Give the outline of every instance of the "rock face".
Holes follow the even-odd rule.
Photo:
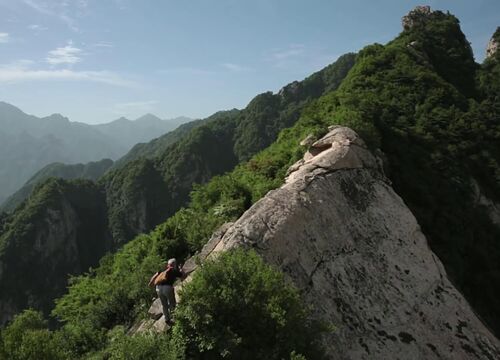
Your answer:
[[[421,25],[426,22],[428,18],[433,12],[429,6],[417,6],[406,15],[402,19],[402,25],[405,30],[409,30],[416,26]]]
[[[161,302],[159,298],[157,298],[153,303],[148,311],[148,315],[154,320],[156,320],[160,319],[163,315]]]
[[[335,325],[337,331],[326,336],[323,340],[330,357],[345,359],[500,359],[500,343],[480,321],[463,297],[448,279],[442,264],[430,249],[415,218],[383,174],[380,160],[373,156],[355,132],[345,127],[332,127],[327,135],[314,143],[305,157],[291,168],[285,184],[280,188],[270,192],[253,206],[234,224],[221,229],[224,234],[215,236],[204,251],[203,257],[238,247],[254,248],[267,262],[282,270],[301,291],[305,301],[313,307],[315,316]]]
[[[500,38],[500,28],[498,28],[495,34],[490,40],[487,47],[486,52],[486,57],[489,58],[494,56],[498,50],[499,46],[499,42],[498,38]]]
[[[482,191],[478,182],[474,178],[471,182],[472,184],[473,192],[475,200],[475,204],[483,207],[486,211],[489,216],[491,221],[496,225],[500,226],[500,204],[492,200],[485,195]]]

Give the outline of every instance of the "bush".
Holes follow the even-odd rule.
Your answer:
[[[55,360],[69,358],[62,345],[62,339],[47,329],[47,324],[41,313],[33,310],[27,310],[16,316],[11,324],[2,332],[0,348],[0,357],[11,360],[30,360],[34,359],[43,360]]]
[[[181,290],[182,301],[176,310],[176,324],[173,330],[173,340],[179,352],[189,358],[218,359],[222,357],[236,359],[280,359],[289,358],[293,350],[312,358],[319,357],[318,344],[323,329],[308,319],[309,312],[300,299],[298,291],[286,282],[282,273],[265,264],[261,258],[253,251],[234,250],[221,255],[215,260],[207,261],[195,274],[192,280]]]
[[[174,358],[170,350],[168,338],[164,335],[158,334],[141,334],[132,336],[128,336],[122,326],[118,326],[108,333],[109,344],[105,350],[90,356],[89,360],[98,360],[102,359],[111,360],[127,360],[131,359],[136,360],[165,360]]]

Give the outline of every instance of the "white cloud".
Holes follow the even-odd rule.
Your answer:
[[[302,44],[291,44],[288,48],[284,49],[279,49],[275,50],[271,53],[271,57],[275,60],[284,60],[299,56],[303,54],[305,50],[305,46]]]
[[[48,29],[49,28],[36,24],[32,24],[27,27],[30,29],[36,31],[44,31]]]
[[[125,10],[126,9],[125,0],[113,0],[114,4],[116,5],[118,9],[123,10]]]
[[[72,14],[81,15],[81,12],[85,10],[88,4],[87,1],[78,1],[69,3],[67,0],[23,0],[24,4],[33,10],[41,14],[58,18],[62,22],[75,32],[80,32],[76,21]]]
[[[102,41],[97,43],[96,43],[91,46],[102,48],[113,48],[114,46],[113,44],[109,42]]]
[[[0,32],[0,43],[5,43],[9,42],[10,38],[9,34],[4,32]]]
[[[88,0],[77,0],[77,5],[78,7],[83,9],[88,7]]]
[[[304,74],[309,73],[314,69],[320,69],[334,61],[339,56],[327,48],[315,46],[307,46],[303,44],[290,44],[289,46],[268,51],[265,55],[264,60],[270,63],[276,68],[284,70],[288,69],[305,70]]]
[[[248,67],[232,63],[223,63],[222,66],[228,70],[234,72],[246,72],[254,70]]]
[[[193,75],[198,76],[211,75],[215,73],[214,71],[209,70],[201,68],[191,67],[174,67],[176,68],[162,69],[156,71],[159,72],[157,73],[171,75],[169,74],[178,75]]]
[[[54,50],[49,51],[46,60],[49,64],[55,65],[64,64],[73,64],[77,63],[81,61],[81,57],[78,56],[82,53],[82,50],[76,47],[75,48],[70,40],[66,46],[57,48]]]
[[[72,31],[76,32],[80,32],[80,30],[76,24],[76,20],[66,14],[59,14],[59,16],[60,20],[68,26]]]
[[[101,83],[110,85],[130,87],[136,84],[126,79],[115,73],[108,71],[77,71],[66,69],[51,70],[41,69],[34,69],[30,67],[35,63],[28,60],[21,60],[12,64],[4,65],[0,65],[0,83],[5,83],[10,84],[31,81],[80,81]]]
[[[47,8],[45,3],[43,2],[32,0],[23,0],[23,3],[30,7],[34,10],[42,14],[49,15],[53,15],[53,13]]]

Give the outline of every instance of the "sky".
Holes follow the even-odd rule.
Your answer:
[[[0,100],[10,103],[33,115],[42,116],[59,113],[71,120],[94,124],[108,122],[122,116],[134,119],[146,113],[153,113],[162,118],[182,116],[202,118],[220,110],[244,107],[256,95],[265,91],[277,91],[289,82],[301,79],[329,64],[346,52],[356,51],[374,42],[385,43],[401,32],[401,17],[417,5],[428,4],[434,9],[448,10],[460,19],[462,29],[471,43],[478,63],[483,60],[487,42],[500,22],[500,0],[448,0],[423,2],[406,0],[110,0],[0,0]]]

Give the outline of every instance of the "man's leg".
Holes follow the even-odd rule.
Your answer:
[[[165,292],[168,300],[170,314],[171,316],[176,306],[175,292],[173,286],[168,286],[168,285],[164,288],[166,288]]]
[[[162,306],[163,313],[165,318],[165,321],[170,321],[169,301],[166,289],[168,287],[164,285],[160,285],[157,289],[157,293],[160,299]]]

